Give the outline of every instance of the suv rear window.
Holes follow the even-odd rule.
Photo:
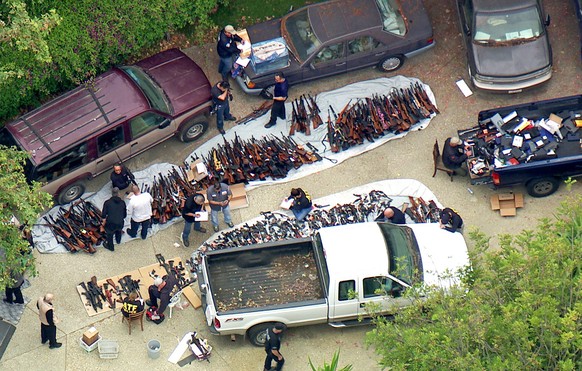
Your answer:
[[[398,0],[376,0],[382,18],[383,30],[392,33],[396,35],[402,36],[406,34],[406,23],[403,16],[401,12],[400,4]]]
[[[38,166],[34,175],[34,180],[41,182],[49,182],[62,176],[87,163],[88,163],[87,148],[87,143],[83,143],[73,148],[58,155],[53,160],[48,160],[39,166]]]

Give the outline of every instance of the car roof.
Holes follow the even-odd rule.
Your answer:
[[[318,39],[325,43],[330,40],[340,38],[364,30],[377,28],[381,28],[382,22],[380,14],[375,0],[340,0],[314,4],[308,8],[308,15],[312,28]]]
[[[104,130],[115,125],[126,117],[132,117],[144,111],[149,109],[149,103],[143,94],[125,74],[120,69],[115,68],[80,86],[62,95],[6,125],[9,131],[19,143],[23,149],[30,153],[34,163],[39,164],[49,157],[82,141],[94,133]]]
[[[526,8],[534,6],[538,3],[538,0],[472,0],[475,12],[479,12],[500,11],[520,9]]]

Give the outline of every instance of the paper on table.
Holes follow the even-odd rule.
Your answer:
[[[250,58],[244,58],[238,57],[235,62],[237,64],[243,67],[243,68],[247,67],[250,61]]]
[[[204,163],[202,162],[200,162],[196,164],[196,168],[197,172],[201,174],[205,174],[207,173],[207,169]]]
[[[459,79],[456,83],[459,88],[466,98],[472,95],[473,93],[467,84],[462,78],[460,81]]]

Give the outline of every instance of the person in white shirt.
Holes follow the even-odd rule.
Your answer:
[[[128,210],[127,214],[131,216],[131,228],[128,228],[126,231],[131,238],[135,238],[137,235],[137,231],[141,225],[141,238],[145,240],[151,223],[152,207],[153,197],[147,192],[141,192],[139,187],[133,184],[132,189],[133,195],[130,199],[128,206]]]

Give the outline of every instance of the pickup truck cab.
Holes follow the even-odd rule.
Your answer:
[[[582,125],[582,95],[578,95],[504,107],[482,111],[478,115],[478,126],[465,130],[459,131],[459,137],[474,145],[474,157],[468,160],[469,170],[472,184],[489,184],[495,187],[500,187],[524,184],[532,197],[544,197],[552,194],[559,188],[560,182],[570,177],[582,176],[582,147],[581,143]]]
[[[208,252],[199,266],[199,282],[205,314],[211,332],[218,335],[246,335],[254,345],[261,346],[265,344],[265,331],[276,322],[290,327],[326,323],[334,327],[340,327],[360,324],[358,318],[368,316],[367,306],[374,303],[383,314],[393,314],[411,303],[402,292],[415,284],[436,285],[445,288],[455,284],[455,272],[469,264],[467,246],[461,233],[451,233],[439,228],[439,224],[421,224],[399,225],[388,223],[358,223],[320,229],[313,237]]]
[[[66,204],[81,196],[85,189],[85,181],[111,169],[114,164],[131,158],[175,135],[182,141],[187,142],[200,138],[209,126],[207,120],[212,104],[209,80],[199,66],[179,49],[171,49],[150,57],[130,66],[117,67],[76,88],[50,101],[10,123],[0,130],[0,144],[14,147],[29,152],[29,158],[25,167],[25,174],[28,180],[42,182],[43,190],[53,195],[58,203]]]

